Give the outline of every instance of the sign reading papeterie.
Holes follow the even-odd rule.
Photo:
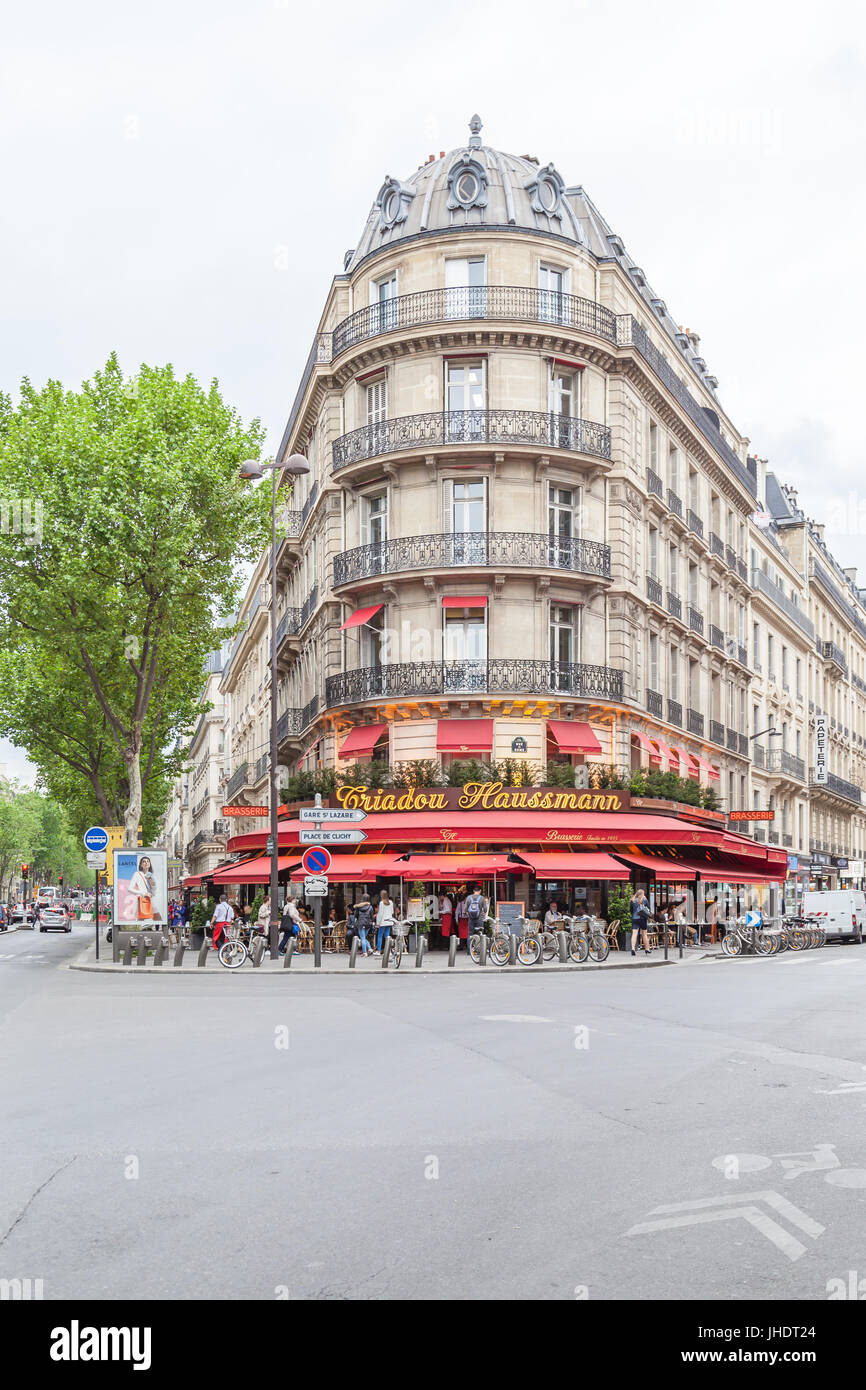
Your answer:
[[[774,821],[775,812],[772,810],[732,810],[729,814],[729,819],[733,821]]]
[[[815,751],[814,780],[816,784],[828,784],[829,766],[828,760],[829,746],[828,716],[821,714],[815,716],[814,726],[815,732]]]

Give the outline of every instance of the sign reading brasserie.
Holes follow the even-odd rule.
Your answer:
[[[619,790],[584,790],[550,787],[507,787],[497,782],[470,782],[461,787],[415,787],[402,790],[371,789],[363,785],[339,787],[335,794],[338,805],[351,809],[360,809],[366,812],[389,812],[465,810],[614,811],[626,810],[629,806],[629,793]]]

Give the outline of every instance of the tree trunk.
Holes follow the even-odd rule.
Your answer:
[[[129,791],[129,798],[124,817],[124,848],[136,848],[138,844],[138,828],[141,820],[142,802],[142,788],[139,755],[140,748],[138,746],[123,753],[127,770]]]

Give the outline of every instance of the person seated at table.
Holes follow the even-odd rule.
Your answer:
[[[559,909],[559,905],[558,900],[554,899],[549,905],[544,917],[544,928],[556,930],[557,926],[563,921],[563,916]]]
[[[685,939],[687,945],[696,945],[697,928],[688,922],[685,907],[685,899],[679,899],[674,905],[674,920],[680,936]]]
[[[334,936],[338,922],[338,916],[336,906],[332,906],[329,912],[327,921],[323,923],[322,928],[323,939],[329,940]]]

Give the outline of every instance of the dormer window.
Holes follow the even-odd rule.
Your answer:
[[[481,164],[467,156],[464,156],[451,167],[448,177],[449,196],[447,202],[448,209],[452,211],[458,209],[468,210],[473,207],[484,208],[487,204],[487,175]]]

